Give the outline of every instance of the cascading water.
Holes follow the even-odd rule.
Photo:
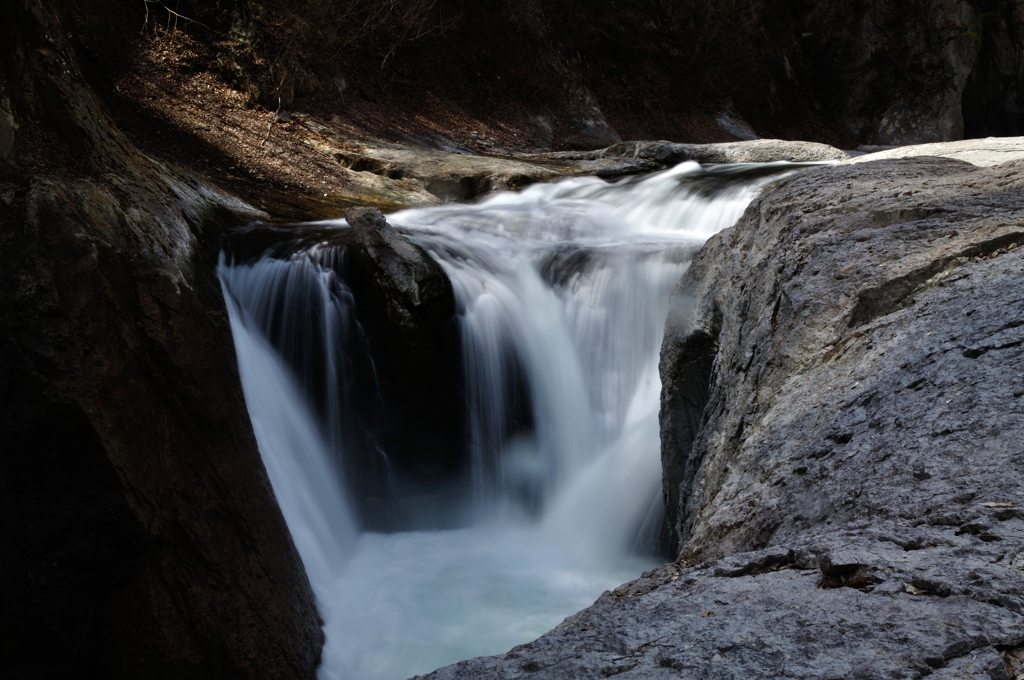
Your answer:
[[[655,564],[661,522],[658,354],[671,291],[702,242],[734,222],[770,176],[794,168],[786,165],[703,168],[691,162],[655,175],[611,183],[594,178],[579,178],[492,196],[479,203],[407,211],[390,216],[388,221],[439,261],[453,283],[458,309],[467,410],[466,475],[438,493],[462,520],[432,531],[368,532],[351,500],[354,488],[388,498],[400,497],[381,438],[388,418],[375,390],[375,363],[355,313],[358,302],[345,284],[336,248],[319,246],[245,263],[223,259],[220,271],[237,349],[242,383],[257,439],[277,496],[309,575],[325,623],[326,641],[320,678],[403,678],[472,656],[499,653],[541,634],[609,589]],[[349,225],[340,220],[319,228],[345,230]],[[356,451],[369,451],[356,466]]]

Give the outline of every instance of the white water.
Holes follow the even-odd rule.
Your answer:
[[[320,678],[400,679],[472,656],[499,653],[538,636],[600,595],[658,562],[648,551],[661,520],[658,353],[670,292],[704,239],[735,222],[766,179],[741,178],[725,186],[694,163],[642,179],[610,184],[594,178],[574,179],[491,197],[481,203],[402,212],[388,219],[442,263],[453,283],[460,311],[469,413],[469,493],[451,496],[467,518],[466,528],[389,534],[359,533],[335,451],[344,455],[354,417],[329,414],[355,408],[344,394],[353,377],[344,355],[359,343],[348,291],[318,253],[221,268],[246,400],[269,475],[311,581],[325,625],[326,641]],[[337,378],[325,387],[326,419],[308,404],[309,367],[288,366],[281,356],[303,340],[293,323],[282,322],[281,303],[305,309],[299,317],[321,319],[308,331],[329,347],[342,348],[315,366]],[[512,417],[525,389],[529,418]]]

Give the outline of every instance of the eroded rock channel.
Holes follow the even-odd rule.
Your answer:
[[[402,676],[542,636],[498,656],[470,659],[431,673],[431,678],[766,677],[1012,678],[1024,671],[1024,498],[1019,490],[1024,436],[1024,207],[1019,138],[897,148],[823,168],[741,168],[735,164],[843,160],[848,154],[825,144],[768,140],[714,144],[619,141],[632,130],[705,130],[675,137],[709,142],[766,133],[887,144],[1019,131],[1019,12],[1002,0],[979,14],[966,2],[947,2],[922,34],[923,4],[893,15],[881,4],[822,3],[780,44],[802,44],[729,85],[736,101],[701,99],[695,117],[652,128],[621,108],[659,80],[586,88],[586,57],[559,76],[520,80],[480,128],[505,136],[499,145],[467,129],[475,113],[362,130],[353,121],[377,111],[391,118],[401,94],[350,108],[339,74],[319,74],[336,92],[311,114],[268,106],[221,81],[241,43],[226,3],[188,20],[156,3],[24,2],[0,7],[0,608],[0,675],[7,677],[281,678]],[[561,105],[519,109],[523,86],[565,77]],[[214,186],[215,182],[282,219],[339,218],[353,204],[408,211],[386,216],[363,209],[336,223],[282,224]],[[292,314],[318,328],[310,351],[275,316],[293,300]],[[249,308],[271,278],[295,285],[267,294],[264,319]],[[281,467],[264,443],[311,455]],[[536,146],[516,141],[526,122],[545,138]],[[452,649],[436,642],[457,633],[472,644]],[[430,80],[405,92],[419,106]],[[929,75],[909,87],[908,63]],[[540,59],[556,66],[577,49]]]
[[[1019,160],[983,169],[957,160],[920,158],[818,169],[782,180],[753,203],[739,223],[710,239],[674,293],[662,354],[662,452],[669,511],[680,551],[680,560],[612,592],[544,637],[499,657],[473,660],[438,671],[429,678],[737,677],[1010,677],[1018,667],[1018,647],[1024,640],[1024,525],[1019,481],[1024,453],[1024,294],[1022,167]]]

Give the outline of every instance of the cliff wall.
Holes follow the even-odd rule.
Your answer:
[[[87,88],[61,17],[47,2],[4,3],[0,12],[0,71],[13,119],[64,137],[68,156],[50,160],[51,173],[11,175],[0,186],[0,595],[0,676],[14,678],[90,677],[203,678],[313,678],[323,638],[309,585],[262,466],[242,397],[224,306],[213,271],[221,232],[257,215],[251,208],[138,152]]]

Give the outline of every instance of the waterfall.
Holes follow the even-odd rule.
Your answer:
[[[388,221],[440,263],[452,282],[456,299],[467,415],[463,471],[429,493],[433,505],[447,509],[440,527],[420,531],[405,503],[416,494],[390,462],[385,441],[390,416],[380,397],[372,346],[359,322],[359,302],[346,284],[342,246],[316,245],[243,262],[224,255],[219,271],[230,316],[247,405],[273,487],[304,562],[325,622],[326,643],[320,678],[403,678],[472,656],[497,653],[538,636],[602,593],[657,563],[661,522],[658,354],[671,291],[706,238],[735,223],[762,186],[794,165],[708,167],[687,163],[662,173],[614,182],[582,177],[495,195],[476,204],[403,211]],[[393,515],[390,532],[368,531],[377,512]],[[342,220],[316,227],[341,233],[350,227]]]

